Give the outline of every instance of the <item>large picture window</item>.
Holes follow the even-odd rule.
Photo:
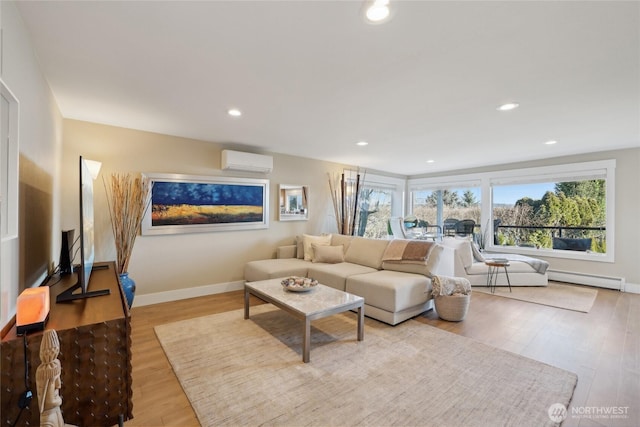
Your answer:
[[[493,186],[493,199],[492,214],[494,221],[494,245],[517,246],[589,252],[606,253],[606,179],[588,179],[576,181],[565,181]]]
[[[475,221],[473,237],[489,251],[519,253],[529,255],[614,262],[615,160],[599,161],[444,177],[424,178],[409,180],[408,185],[412,195],[410,209],[417,218],[441,226],[443,235],[452,234],[448,227],[448,219],[460,220],[469,218]]]

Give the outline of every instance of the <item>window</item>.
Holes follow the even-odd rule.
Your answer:
[[[491,245],[505,248],[530,248],[541,249],[570,258],[585,258],[613,260],[612,230],[613,188],[615,161],[608,161],[558,166],[560,167],[524,171],[516,175],[492,178],[491,183],[492,204],[491,215],[494,227]]]
[[[456,234],[463,231],[460,227],[460,221],[465,220],[473,221],[471,228],[474,232],[480,232],[482,199],[480,181],[469,183],[442,183],[431,185],[415,185],[411,187],[411,204],[410,211],[418,220],[418,226],[429,227],[428,232],[436,232],[432,228],[436,227],[439,234]]]
[[[403,196],[404,180],[390,177],[366,174],[364,179],[364,183],[359,193],[358,210],[355,235],[371,238],[387,238],[388,234],[388,221],[393,216],[401,216]]]
[[[434,224],[442,225],[440,218],[472,219],[475,223],[479,224],[481,217],[481,192],[479,187],[475,188],[458,188],[438,190],[420,190],[412,192],[412,213],[420,220],[426,221],[430,224]]]
[[[602,179],[576,181],[494,186],[492,214],[494,219],[494,245],[521,246],[606,253],[606,181]]]
[[[389,189],[365,187],[361,189],[360,193],[359,212],[356,235],[371,238],[385,238],[388,234],[388,221],[391,217],[391,204],[393,196],[393,192]]]
[[[411,210],[418,218],[428,222],[443,225],[448,217],[459,219],[469,218],[476,222],[474,236],[488,251],[521,253],[529,255],[610,262],[614,261],[615,160],[600,161],[491,172],[448,177],[424,178],[409,180],[408,185],[411,192]]]

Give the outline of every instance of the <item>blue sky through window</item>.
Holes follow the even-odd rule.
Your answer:
[[[522,184],[502,186],[497,186],[493,187],[493,198],[494,204],[502,204],[513,205],[518,200],[524,197],[528,197],[535,200],[541,199],[547,191],[554,192],[555,187],[555,183],[537,183],[533,184]]]
[[[528,197],[535,200],[541,199],[547,191],[555,192],[555,183],[546,183],[522,184],[497,186],[493,187],[493,198],[495,204],[514,205],[516,201],[524,197]],[[456,191],[460,199],[468,189],[474,194],[476,201],[481,201],[481,189],[478,187],[470,188],[455,188],[450,191]],[[430,190],[423,190],[415,192],[415,200],[423,200],[434,192]]]

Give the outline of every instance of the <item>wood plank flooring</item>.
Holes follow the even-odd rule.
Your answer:
[[[572,402],[572,406],[588,408],[628,407],[626,418],[606,419],[597,416],[572,418],[570,413],[563,426],[595,427],[600,426],[640,426],[640,295],[601,289],[590,313],[581,313],[474,292],[467,319],[460,323],[441,321],[433,310],[415,318],[418,321],[565,369],[575,372],[579,378]],[[126,422],[125,426],[199,426],[198,421],[152,329],[157,325],[242,308],[243,296],[242,290],[227,293],[149,306],[132,308],[133,391],[134,419]],[[262,303],[252,297],[252,304]]]

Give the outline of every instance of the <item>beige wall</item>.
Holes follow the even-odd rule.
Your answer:
[[[550,264],[550,268],[554,270],[625,278],[627,283],[636,285],[640,284],[640,260],[638,246],[640,238],[640,148],[609,151],[572,156],[567,156],[535,161],[509,164],[465,170],[453,171],[440,174],[413,176],[411,178],[469,174],[502,170],[512,170],[533,167],[549,166],[592,161],[612,159],[616,160],[615,229],[615,262],[611,263],[575,260],[545,257]]]
[[[303,233],[332,232],[336,230],[328,186],[327,173],[342,172],[343,165],[278,154],[274,155],[274,171],[270,174],[220,171],[220,153],[226,146],[218,144],[72,120],[64,120],[64,150],[62,162],[62,229],[78,228],[78,155],[103,163],[99,178],[95,183],[96,260],[113,260],[115,255],[102,178],[113,172],[177,173],[182,174],[236,176],[270,179],[270,224],[268,229],[169,235],[139,236],[136,241],[129,270],[137,285],[139,295],[241,280],[243,276],[243,266],[249,260],[272,257],[276,246],[292,243],[292,236]],[[310,186],[310,221],[278,222],[277,217],[277,184],[302,184]]]
[[[2,282],[0,300],[0,324],[4,325],[14,315],[17,296],[22,289],[39,284],[59,252],[59,187],[58,169],[60,162],[62,146],[62,120],[58,107],[38,64],[28,33],[14,2],[1,1],[0,8],[2,30],[1,77],[3,81],[19,101],[19,237],[2,243]]]
[[[270,175],[220,171],[220,151],[229,146],[72,120],[64,120],[64,149],[62,165],[62,229],[78,228],[78,215],[77,164],[79,155],[103,162],[101,175],[96,183],[96,260],[110,260],[115,258],[102,178],[114,171],[122,172],[175,173],[198,175],[214,175],[265,178],[270,179],[270,225],[268,229],[138,237],[129,269],[138,286],[138,293],[142,295],[241,280],[244,263],[250,260],[274,256],[274,248],[278,245],[290,243],[293,236],[303,233],[334,232],[335,228],[327,180],[327,172],[342,172],[343,165],[284,155],[274,154],[274,170]],[[640,283],[640,271],[635,245],[640,239],[640,230],[637,225],[640,202],[637,189],[640,182],[640,149],[628,149],[491,167],[450,173],[455,174],[501,170],[607,159],[616,159],[616,259],[614,263],[592,262],[554,258],[547,258],[554,270],[623,277],[630,283]],[[310,220],[305,222],[277,222],[277,186],[281,183],[310,185]]]

